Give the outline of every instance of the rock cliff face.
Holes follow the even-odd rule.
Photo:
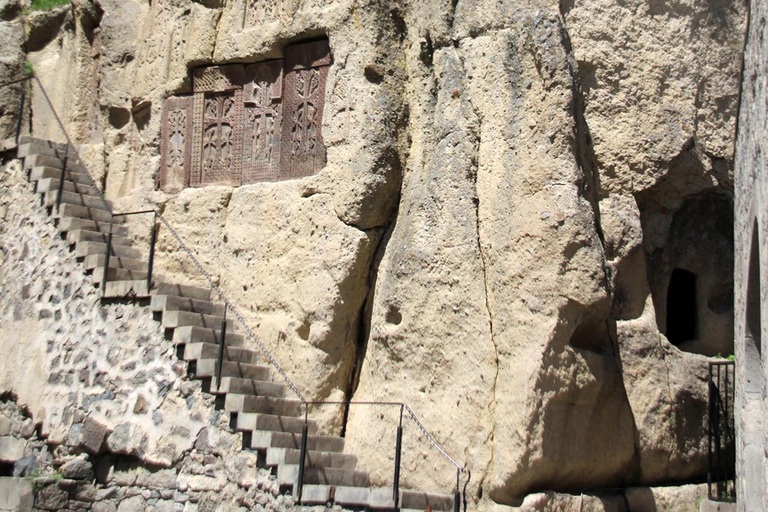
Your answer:
[[[311,400],[406,401],[446,451],[472,471],[468,494],[475,500],[517,506],[528,493],[696,481],[706,474],[706,357],[732,353],[732,156],[746,9],[744,0],[596,0],[420,0],[416,1],[336,0],[74,0],[72,5],[43,14],[3,16],[1,37],[26,40],[26,54],[118,212],[158,205],[242,311],[287,372]],[[163,99],[193,91],[191,70],[203,65],[258,62],[282,57],[286,44],[328,36],[332,57],[326,84],[322,129],[327,148],[327,166],[311,178],[235,187],[213,186],[157,191]],[[391,478],[396,414],[390,409],[356,406],[315,408],[326,424],[345,431],[349,446],[382,483]],[[448,489],[456,477],[452,465],[406,420],[402,477],[413,486]],[[193,280],[192,267],[170,234],[161,232],[159,261],[163,274]],[[34,133],[56,139],[54,122],[36,104],[31,104]],[[4,1],[0,12],[14,12],[15,1]],[[8,57],[20,71],[23,53]]]

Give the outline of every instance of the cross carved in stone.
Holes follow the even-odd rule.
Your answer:
[[[250,65],[246,73],[253,76],[253,81],[245,87],[245,121],[243,159],[243,183],[277,180],[279,175],[282,110],[281,98],[282,94],[282,60]]]
[[[203,123],[203,147],[202,158],[203,178],[205,182],[212,182],[225,181],[229,179],[229,169],[233,161],[234,152],[233,145],[233,127],[235,104],[233,93],[217,93],[205,98],[205,111]]]

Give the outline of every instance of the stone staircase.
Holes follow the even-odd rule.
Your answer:
[[[134,247],[123,218],[117,217],[112,226],[112,249],[104,298],[151,299],[151,308],[161,316],[162,325],[171,336],[179,357],[187,362],[189,374],[194,378],[203,380],[203,391],[216,395],[216,404],[232,415],[231,426],[243,434],[243,448],[258,451],[260,464],[272,470],[284,491],[295,493],[298,478],[302,429],[305,424],[302,405],[285,383],[271,380],[271,368],[262,364],[260,354],[248,348],[246,337],[239,333],[231,319],[227,319],[226,341],[220,383],[217,387],[216,374],[222,323],[225,319],[223,303],[213,301],[209,289],[168,283],[160,276],[154,276],[152,289],[147,288],[147,263],[141,259],[141,252]],[[59,229],[87,270],[92,272],[94,285],[101,286],[108,235],[112,217],[82,165],[73,158],[68,160],[60,209],[55,208],[65,147],[55,143],[23,136],[16,151],[42,199],[42,204],[50,209]],[[306,505],[334,503],[350,509],[393,510],[395,506],[391,488],[371,487],[369,473],[358,467],[357,456],[344,452],[344,438],[322,434],[311,417],[307,422],[308,429],[307,450],[301,503]],[[454,495],[433,494],[409,490],[400,490],[399,509],[406,511],[426,510],[448,511],[454,508]]]

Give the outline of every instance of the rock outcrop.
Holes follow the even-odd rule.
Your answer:
[[[732,154],[746,9],[744,0],[600,1],[306,1],[74,0],[72,6],[24,17],[27,57],[37,73],[86,161],[120,212],[158,206],[311,400],[406,401],[449,454],[472,471],[468,497],[486,505],[520,505],[528,494],[544,491],[572,492],[612,486],[669,484],[697,480],[705,475],[706,358],[732,353],[732,187]],[[157,189],[164,99],[193,92],[192,70],[205,65],[258,62],[281,57],[287,44],[328,36],[331,52],[322,125],[328,164],[317,174],[300,180],[168,190]],[[339,433],[381,484],[391,479],[397,416],[392,409],[363,406],[314,408],[324,425]],[[402,476],[409,485],[446,490],[454,486],[455,469],[406,417]],[[192,279],[191,265],[173,237],[160,231],[158,271],[178,279]],[[56,140],[56,126],[33,87],[32,131]],[[0,24],[0,36],[18,39],[19,11]]]

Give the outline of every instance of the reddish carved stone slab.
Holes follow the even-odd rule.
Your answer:
[[[164,190],[177,190],[188,186],[191,163],[193,119],[193,97],[171,97],[165,100],[162,121],[161,150],[161,166],[158,187]]]
[[[279,179],[282,112],[282,76],[283,60],[275,60],[246,67],[246,75],[254,78],[244,88],[244,129],[242,175],[242,183],[250,183],[265,181],[273,181]]]
[[[224,184],[238,186],[241,182],[243,120],[243,104],[242,99],[243,87],[246,82],[245,70],[243,64],[202,68],[194,71],[193,79],[194,97],[193,150],[190,177],[190,186],[196,186],[210,184]]]
[[[330,54],[328,40],[293,45],[285,49],[285,75],[283,101],[282,153],[280,179],[290,179],[313,175],[326,165],[326,150],[322,135],[322,123],[325,95],[325,85],[330,63]]]

